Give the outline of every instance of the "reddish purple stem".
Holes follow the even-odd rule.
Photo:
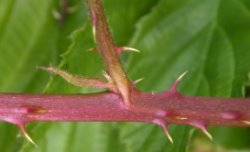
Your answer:
[[[184,96],[167,92],[157,94],[145,93],[133,90],[131,95],[134,106],[127,109],[119,95],[110,92],[90,95],[52,95],[30,94],[0,94],[0,120],[10,122],[16,124],[24,124],[35,121],[119,121],[142,122],[153,122],[156,120],[160,120],[170,124],[185,124],[194,125],[202,123],[205,126],[209,125],[238,126],[250,126],[250,99],[231,99],[220,98],[198,97]]]

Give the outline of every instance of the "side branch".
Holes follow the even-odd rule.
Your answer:
[[[131,102],[130,98],[130,94],[132,87],[132,86],[122,67],[117,51],[117,47],[115,46],[110,32],[108,26],[105,15],[104,10],[102,6],[101,0],[88,0],[89,11],[91,15],[92,20],[94,37],[95,37],[97,44],[97,48],[101,53],[102,57],[107,69],[108,74],[110,75],[123,99],[123,102],[128,106],[129,106]]]

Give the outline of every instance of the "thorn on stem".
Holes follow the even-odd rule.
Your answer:
[[[26,139],[28,141],[34,145],[35,147],[39,147],[38,146],[32,139],[27,132],[23,124],[17,124],[18,128],[19,126],[20,131]]]
[[[248,120],[244,120],[241,122],[247,125],[250,125],[250,121]]]
[[[180,75],[174,83],[171,88],[172,89],[176,91],[181,79],[186,75],[188,71],[186,71]]]
[[[120,54],[125,51],[130,51],[139,53],[141,52],[137,49],[130,47],[125,46],[123,47],[116,47],[116,50],[117,54]]]
[[[19,118],[8,118],[10,119],[5,119],[5,121],[15,125],[19,128],[20,131],[26,139],[28,141],[34,145],[35,147],[39,147],[38,146],[32,139],[28,134],[25,128],[25,124],[27,124],[27,122],[19,120],[21,119]]]
[[[213,141],[213,137],[212,136],[208,131],[206,125],[201,121],[194,121],[189,124],[199,129],[212,141]]]
[[[144,78],[140,78],[138,79],[134,81],[133,80],[133,85],[135,85],[142,81]]]
[[[188,71],[186,71],[180,75],[173,84],[170,88],[171,89],[167,90],[167,94],[170,95],[175,95],[180,93],[177,92],[177,88],[179,84],[181,79],[186,75]]]
[[[159,119],[155,119],[154,121],[153,119],[153,123],[160,126],[164,132],[166,136],[169,140],[171,143],[172,144],[174,144],[173,140],[167,128],[167,125],[165,121]]]

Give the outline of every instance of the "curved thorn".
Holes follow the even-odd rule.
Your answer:
[[[186,75],[188,71],[186,71],[180,75],[175,81],[172,85],[169,90],[168,90],[165,92],[169,95],[181,95],[181,94],[177,92],[177,88],[181,79]]]
[[[124,50],[126,50],[135,52],[139,53],[141,52],[137,49],[131,47],[127,47],[125,46],[121,48]]]
[[[172,86],[171,88],[175,90],[176,90],[178,85],[179,85],[181,79],[186,75],[188,71],[186,71],[180,75],[176,80]]]
[[[125,46],[123,47],[117,47],[115,48],[118,55],[119,54],[120,54],[124,51],[131,51],[139,53],[141,52],[137,49],[131,47],[127,47]]]
[[[20,124],[16,126],[20,127],[19,128],[21,132],[26,139],[28,141],[34,145],[35,147],[39,147],[38,146],[32,139],[28,134],[26,131],[25,127],[23,126],[25,125]]]
[[[212,135],[208,132],[206,128],[205,129],[201,129],[202,132],[212,141],[213,141],[213,139]]]
[[[177,79],[177,81],[179,81],[189,72],[187,71],[183,72]]]
[[[241,122],[247,125],[250,125],[250,121],[246,120],[244,120]]]
[[[132,83],[135,85],[142,81],[144,78],[140,78],[136,80]]]
[[[199,129],[212,141],[213,141],[213,139],[212,135],[208,132],[207,128],[203,122],[197,121],[195,121],[191,123],[191,125]]]
[[[161,126],[165,134],[171,143],[172,144],[174,144],[173,140],[168,130],[165,126]]]
[[[160,126],[164,132],[166,136],[169,140],[171,143],[172,144],[174,144],[173,140],[167,128],[167,124],[162,120],[158,119],[154,119],[156,120],[153,120],[153,123]]]

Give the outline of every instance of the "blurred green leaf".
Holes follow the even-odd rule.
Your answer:
[[[250,0],[178,0],[174,1],[160,0],[155,1],[151,0],[142,1],[138,0],[104,0],[104,4],[111,30],[117,45],[127,45],[141,50],[141,54],[131,53],[123,53],[122,60],[131,81],[142,77],[146,78],[138,86],[141,90],[158,92],[167,89],[180,74],[187,70],[189,74],[182,80],[179,90],[188,95],[216,96],[221,97],[243,97],[242,89],[247,81],[247,75],[250,71],[249,61],[250,57]],[[37,1],[29,0],[0,0],[0,91],[5,92],[19,92],[42,93],[45,89],[45,93],[84,93],[101,91],[81,88],[70,85],[57,76],[53,76],[43,71],[36,71],[36,66],[46,66],[52,64],[75,74],[92,77],[98,77],[102,76],[103,65],[99,53],[87,51],[95,46],[92,36],[92,31],[90,23],[87,17],[86,1],[75,0],[69,1],[69,6],[72,11],[64,16],[64,20],[60,22],[53,17],[53,12],[60,11],[60,0],[52,0]],[[28,131],[40,147],[35,148],[21,137],[16,135],[17,129],[13,126],[2,123],[0,125],[0,151],[20,151],[27,152],[40,151],[44,152],[59,151],[77,151],[97,152],[101,151],[114,152],[120,151],[125,152],[153,152],[185,151],[192,146],[192,141],[201,137],[205,138],[203,134],[190,132],[191,127],[183,126],[170,126],[170,131],[176,144],[171,145],[159,127],[150,124],[132,123],[35,123],[28,126]],[[208,142],[212,145],[232,149],[249,149],[249,129],[222,127],[214,127],[209,129],[215,138],[215,142]]]
[[[0,82],[0,90],[6,92],[18,92],[22,91],[29,92],[40,92],[42,83],[46,83],[43,80],[44,74],[37,75],[36,66],[44,64],[49,62],[53,62],[57,51],[57,47],[56,40],[57,42],[58,31],[54,20],[51,14],[55,1],[51,0],[45,0],[39,3],[35,1],[31,0],[23,0],[15,1],[1,0],[1,7],[6,8],[2,14],[0,26],[1,27],[0,38],[0,49],[1,53],[0,66],[1,71]],[[36,76],[36,82],[32,82],[35,84],[30,90],[29,85],[33,80],[34,76]],[[37,83],[40,79],[41,81]]]

